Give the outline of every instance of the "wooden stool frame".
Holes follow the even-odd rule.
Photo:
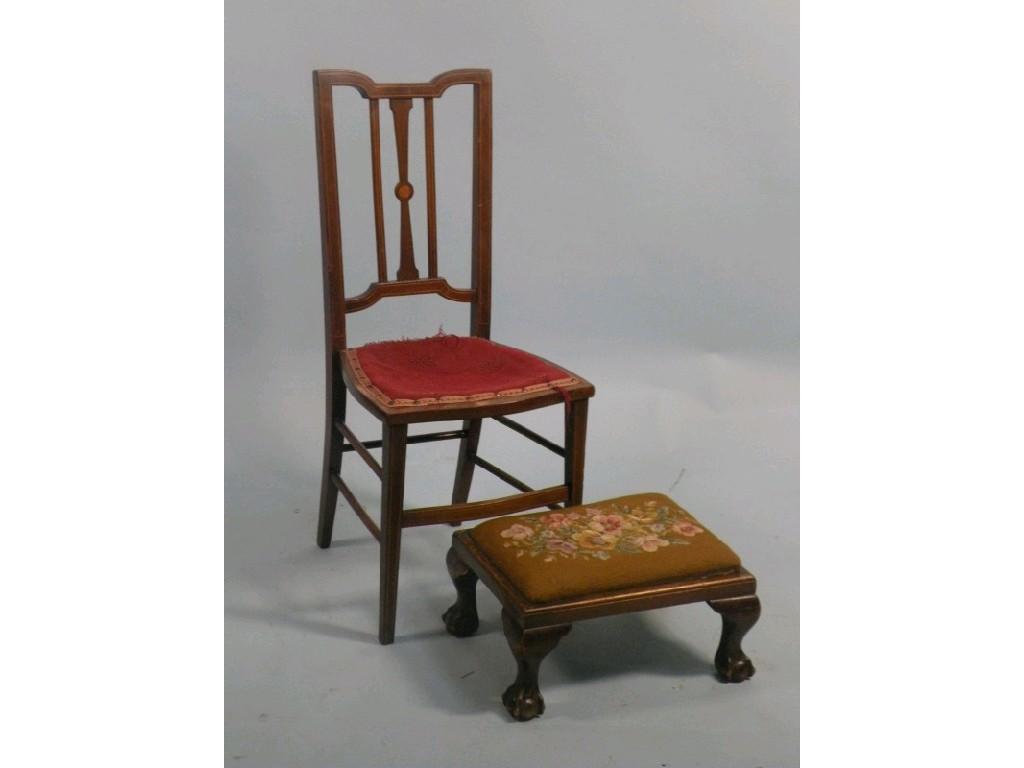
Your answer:
[[[394,641],[401,532],[405,527],[466,521],[545,507],[580,504],[582,497],[588,398],[595,393],[592,384],[573,374],[579,383],[564,388],[471,402],[450,402],[411,406],[389,406],[375,399],[360,384],[347,361],[345,315],[369,308],[383,298],[434,293],[448,300],[470,303],[470,335],[489,340],[491,307],[491,72],[482,68],[448,71],[422,84],[378,84],[364,74],[347,70],[316,70],[313,77],[320,204],[326,339],[326,410],[325,443],[317,540],[321,548],[330,548],[338,491],[381,546],[379,640],[383,645]],[[454,85],[473,86],[473,167],[471,261],[471,288],[455,288],[438,274],[434,158],[433,101]],[[378,279],[362,293],[347,299],[344,289],[338,176],[334,126],[333,87],[352,86],[369,102],[372,173]],[[476,454],[483,418],[491,418],[562,457],[565,469],[563,484],[537,490]],[[461,441],[450,505],[403,509],[406,445],[453,439]],[[409,201],[415,192],[408,180],[409,113],[416,99],[424,102],[427,226],[427,277],[421,277],[414,256]],[[399,180],[394,193],[401,207],[400,259],[395,279],[389,279],[384,227],[380,151],[380,102],[386,99],[394,121]],[[340,476],[342,455],[354,450],[383,482],[380,526],[369,515]],[[556,404],[565,403],[565,442],[561,447],[507,417],[512,414]],[[382,422],[382,439],[360,441],[345,423],[347,392]],[[467,502],[475,466],[491,472],[520,493],[486,501]],[[462,419],[462,429],[409,435],[409,424]],[[369,451],[382,448],[380,463]]]
[[[454,533],[446,559],[447,568],[456,591],[456,601],[441,617],[449,634],[460,638],[472,636],[479,627],[476,599],[477,580],[482,581],[501,602],[503,631],[517,664],[517,677],[502,695],[503,706],[516,721],[527,721],[544,713],[545,705],[539,683],[539,671],[542,662],[576,622],[609,616],[699,602],[705,602],[722,617],[722,628],[714,662],[719,681],[739,684],[755,674],[754,665],[742,649],[741,640],[760,618],[761,604],[756,594],[757,580],[743,566],[723,572],[698,575],[630,588],[600,592],[541,604],[531,602],[475,542],[470,532]]]

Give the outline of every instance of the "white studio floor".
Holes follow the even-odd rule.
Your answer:
[[[507,716],[498,697],[514,676],[515,665],[501,631],[498,602],[479,586],[481,627],[476,637],[460,640],[447,636],[439,617],[455,596],[443,563],[451,531],[446,525],[406,530],[403,540],[396,643],[384,648],[377,644],[377,544],[340,500],[331,550],[319,550],[314,543],[320,455],[320,381],[279,369],[251,385],[229,381],[227,514],[226,521],[226,766],[626,766],[789,767],[798,765],[799,615],[797,367],[702,355],[689,357],[673,370],[639,355],[627,365],[573,364],[599,388],[590,410],[585,497],[592,500],[646,489],[667,492],[734,548],[758,579],[763,615],[743,644],[758,670],[753,680],[739,685],[720,685],[712,674],[720,618],[702,604],[579,623],[544,662],[540,678],[548,712],[532,722],[516,723]],[[559,459],[494,422],[485,424],[479,453],[537,487],[559,482]],[[450,493],[456,443],[409,446],[406,505],[444,503]],[[346,454],[343,474],[370,511],[380,504],[375,478],[354,454]],[[561,411],[558,407],[520,419],[560,443]],[[506,494],[507,487],[478,468],[471,499]],[[354,405],[356,434],[372,435],[377,425]],[[658,377],[644,374],[657,363]]]

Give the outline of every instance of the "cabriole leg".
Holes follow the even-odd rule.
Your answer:
[[[507,688],[502,697],[503,704],[512,717],[519,721],[526,721],[543,714],[545,707],[544,701],[539,689],[538,675],[541,662],[554,649],[561,638],[570,631],[572,625],[562,625],[537,629],[525,630],[503,609],[502,614],[503,629],[511,650],[517,661],[518,671],[516,680]]]
[[[744,653],[741,647],[742,638],[754,626],[760,615],[760,601],[755,595],[709,601],[708,605],[722,616],[722,633],[715,659],[715,665],[720,679],[724,682],[734,683],[745,681],[754,675],[755,669],[751,661]]]
[[[442,618],[449,633],[457,637],[466,637],[475,633],[479,626],[479,622],[476,605],[476,590],[477,576],[458,556],[453,548],[449,548],[446,558],[447,569],[457,592],[456,602],[443,614]]]

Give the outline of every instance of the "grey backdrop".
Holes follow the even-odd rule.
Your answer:
[[[225,176],[226,322],[226,762],[235,765],[567,765],[795,765],[797,761],[798,599],[798,11],[797,2],[361,2],[228,0],[226,7]],[[323,333],[318,210],[310,74],[317,67],[353,68],[381,81],[423,80],[452,67],[488,67],[494,71],[494,337],[574,368],[598,386],[590,417],[586,497],[593,499],[639,490],[667,491],[735,547],[760,581],[765,614],[746,642],[759,672],[747,685],[722,687],[710,676],[718,616],[697,605],[578,626],[545,664],[543,679],[550,712],[527,726],[509,723],[497,698],[514,673],[491,597],[481,596],[481,634],[465,642],[446,637],[437,618],[452,597],[442,561],[449,528],[415,529],[405,535],[396,645],[376,646],[376,547],[369,535],[340,504],[333,549],[316,550],[314,532],[322,443]],[[440,270],[457,285],[468,284],[470,94],[455,88],[437,104]],[[366,102],[339,92],[336,100],[348,293],[361,292],[374,272]],[[468,330],[467,306],[424,297],[385,302],[350,319],[350,341]],[[485,428],[480,451],[529,481],[545,485],[558,479],[559,466],[501,427]],[[450,492],[454,446],[411,448],[407,504],[440,503]],[[411,133],[417,255],[423,259],[422,113],[415,106]],[[393,135],[387,110],[382,125],[389,246],[397,242]],[[373,510],[380,495],[367,468],[346,460],[345,476]],[[560,440],[561,413],[555,407],[524,420]],[[506,492],[499,482],[480,476],[472,498]],[[357,432],[373,432],[377,424],[354,408]]]

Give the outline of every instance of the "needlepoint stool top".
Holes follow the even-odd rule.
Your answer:
[[[550,512],[491,519],[466,532],[478,547],[531,602],[542,603],[739,569],[739,556],[670,498],[660,493],[640,493]]]

